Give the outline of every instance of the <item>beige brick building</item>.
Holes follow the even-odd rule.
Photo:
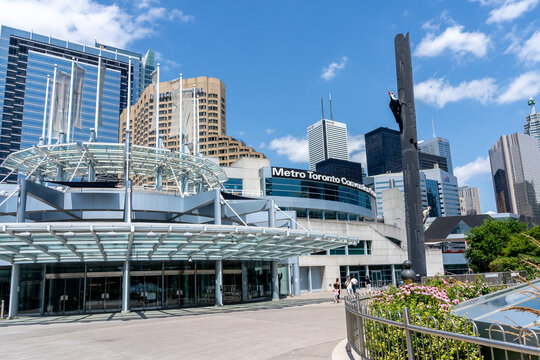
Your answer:
[[[264,154],[256,151],[251,147],[247,146],[241,141],[226,135],[226,87],[220,79],[206,77],[183,79],[183,89],[191,89],[195,85],[198,90],[199,98],[199,135],[200,151],[203,155],[218,158],[221,166],[229,166],[242,157],[261,158],[266,158]],[[151,126],[155,116],[153,99],[155,92],[154,86],[149,85],[145,90],[136,103],[131,106],[131,116],[132,144],[148,146],[155,146],[156,142],[155,129]],[[172,98],[170,94],[179,87],[178,79],[170,81],[160,82],[160,98],[159,131],[163,138],[164,147],[168,149],[180,150],[178,116],[173,114],[174,110]],[[120,115],[120,141],[124,142],[124,131],[126,126],[127,108]]]

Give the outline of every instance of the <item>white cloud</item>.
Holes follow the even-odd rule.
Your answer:
[[[156,62],[161,64],[160,65],[162,70],[169,71],[180,67],[181,63],[165,57],[161,52],[157,51],[154,50],[155,58]]]
[[[486,55],[490,39],[488,36],[480,32],[467,32],[463,31],[464,27],[459,25],[454,25],[449,27],[441,34],[437,36],[433,33],[427,34],[416,48],[415,55],[421,57],[432,57],[440,55],[445,51],[449,51],[458,56],[461,56],[469,53],[477,57],[482,57]]]
[[[457,178],[460,185],[467,183],[467,181],[473,178],[480,176],[484,176],[490,173],[490,164],[489,159],[486,155],[486,157],[479,157],[475,160],[464,165],[456,167],[454,170],[454,174]]]
[[[526,63],[533,63],[540,62],[540,31],[536,31],[529,39],[523,42],[514,42],[511,46],[508,51],[515,51],[520,59],[521,60]]]
[[[494,78],[484,78],[477,80],[473,80],[469,82],[463,81],[457,86],[453,86],[443,78],[432,78],[415,85],[414,91],[415,97],[422,101],[440,108],[444,107],[448,102],[456,102],[461,100],[470,99],[477,100],[484,104],[493,96],[497,89]]]
[[[321,75],[321,78],[327,81],[331,80],[335,78],[338,72],[344,68],[346,64],[348,59],[346,56],[342,56],[339,62],[333,62],[327,66],[323,68],[323,71]]]
[[[16,1],[0,0],[0,23],[9,26],[26,30],[32,30],[37,33],[48,35],[80,43],[93,44],[95,39],[102,43],[118,47],[124,47],[136,40],[147,37],[154,33],[161,21],[176,21],[185,22],[194,20],[193,16],[183,14],[180,10],[161,7],[157,1],[144,1],[139,7],[122,8],[117,4],[104,5],[94,0],[79,0],[75,1],[53,0],[20,0]],[[152,2],[152,8],[147,10]]]
[[[266,130],[265,128],[265,133],[269,135],[275,132],[275,130],[271,128],[267,128]]]
[[[519,17],[525,13],[535,8],[540,0],[506,0],[502,6],[492,10],[488,19],[485,23],[499,23],[504,22],[511,21]]]
[[[365,139],[363,133],[358,135],[349,135],[348,140],[348,148],[350,161],[358,162],[362,163],[362,167],[366,168],[367,161],[366,158]]]
[[[519,100],[526,100],[530,96],[534,96],[540,93],[540,71],[531,71],[526,73],[525,73],[514,79],[512,81],[504,92],[498,97],[497,102],[502,104],[509,103]]]
[[[309,149],[308,142],[307,138],[297,138],[290,135],[285,136],[280,138],[273,139],[268,146],[269,149],[274,150],[280,155],[284,155],[292,162],[298,163],[309,162]]]

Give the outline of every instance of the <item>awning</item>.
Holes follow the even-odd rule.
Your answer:
[[[136,223],[130,224],[123,222],[63,222],[59,223],[12,223],[0,224],[0,259],[14,263],[93,261],[158,260],[278,260],[299,255],[307,255],[312,253],[359,243],[358,239],[291,229],[222,225]]]

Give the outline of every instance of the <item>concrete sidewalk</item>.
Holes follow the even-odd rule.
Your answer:
[[[311,294],[286,300],[211,308],[184,309],[192,312],[183,314],[166,311],[145,312],[142,317],[138,314],[128,314],[133,321],[126,321],[125,314],[116,314],[110,319],[104,318],[113,314],[95,314],[103,317],[78,318],[74,316],[47,318],[25,318],[0,322],[0,357],[12,359],[93,359],[97,358],[118,359],[331,359],[333,350],[345,337],[345,312],[343,304],[332,304],[328,292],[315,295]]]

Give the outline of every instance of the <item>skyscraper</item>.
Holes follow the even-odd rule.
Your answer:
[[[347,129],[346,124],[331,120],[323,119],[307,128],[308,137],[310,170],[315,171],[317,163],[328,159],[349,160],[348,151]]]
[[[503,135],[489,151],[490,162],[496,202],[498,213],[510,212],[529,217],[538,222],[540,218],[540,165],[538,161],[540,154],[537,140],[531,136],[519,133],[509,135]]]
[[[461,215],[477,215],[481,214],[481,210],[480,203],[478,187],[473,187],[471,188],[467,186],[459,187],[460,204],[461,210]]]
[[[453,169],[451,153],[449,140],[440,137],[436,137],[431,139],[424,141],[418,144],[420,152],[441,156],[446,158],[448,171],[449,173],[453,174]]]
[[[524,133],[533,137],[537,140],[540,149],[540,114],[536,113],[535,106],[535,100],[531,97],[528,102],[529,107],[530,106],[531,110],[530,114],[526,116],[526,122],[524,125]]]
[[[451,174],[439,168],[420,170],[420,184],[422,204],[422,208],[425,209],[431,205],[429,216],[437,217],[442,216],[457,216],[461,214],[460,208],[458,187],[457,184],[457,178]],[[403,172],[389,173],[366,177],[365,183],[374,189],[376,193],[377,203],[377,212],[378,216],[384,216],[381,196],[384,189],[395,187],[399,189],[403,192]]]
[[[402,171],[402,159],[400,133],[401,132],[384,127],[380,127],[365,134],[366,157],[367,161],[368,175],[371,176],[389,173],[396,173]]]
[[[368,173],[371,176],[389,173],[402,172],[402,158],[401,149],[400,132],[384,127],[380,127],[366,134],[365,135],[366,153]],[[440,168],[445,171],[448,171],[447,162],[446,158],[441,156],[419,152],[419,161],[420,169],[427,169]]]
[[[105,68],[102,108],[102,125],[98,130],[98,141],[118,142],[118,115],[127,106],[128,66],[129,56],[117,51],[110,51],[106,46],[96,47],[89,45],[75,43],[3,26],[0,31],[0,112],[2,116],[0,143],[0,163],[4,160],[9,153],[36,145],[42,134],[47,83],[47,76],[50,76],[49,100],[51,99],[52,83],[55,63],[60,71],[70,74],[74,60],[85,72],[82,94],[82,129],[74,128],[73,141],[87,141],[90,136],[90,129],[94,128],[96,109],[96,96],[98,65],[100,57]],[[138,97],[139,65],[139,56],[132,58],[132,96],[135,101]],[[8,180],[10,183],[16,181],[17,174],[12,174]],[[0,169],[0,179],[7,174],[5,169]]]

